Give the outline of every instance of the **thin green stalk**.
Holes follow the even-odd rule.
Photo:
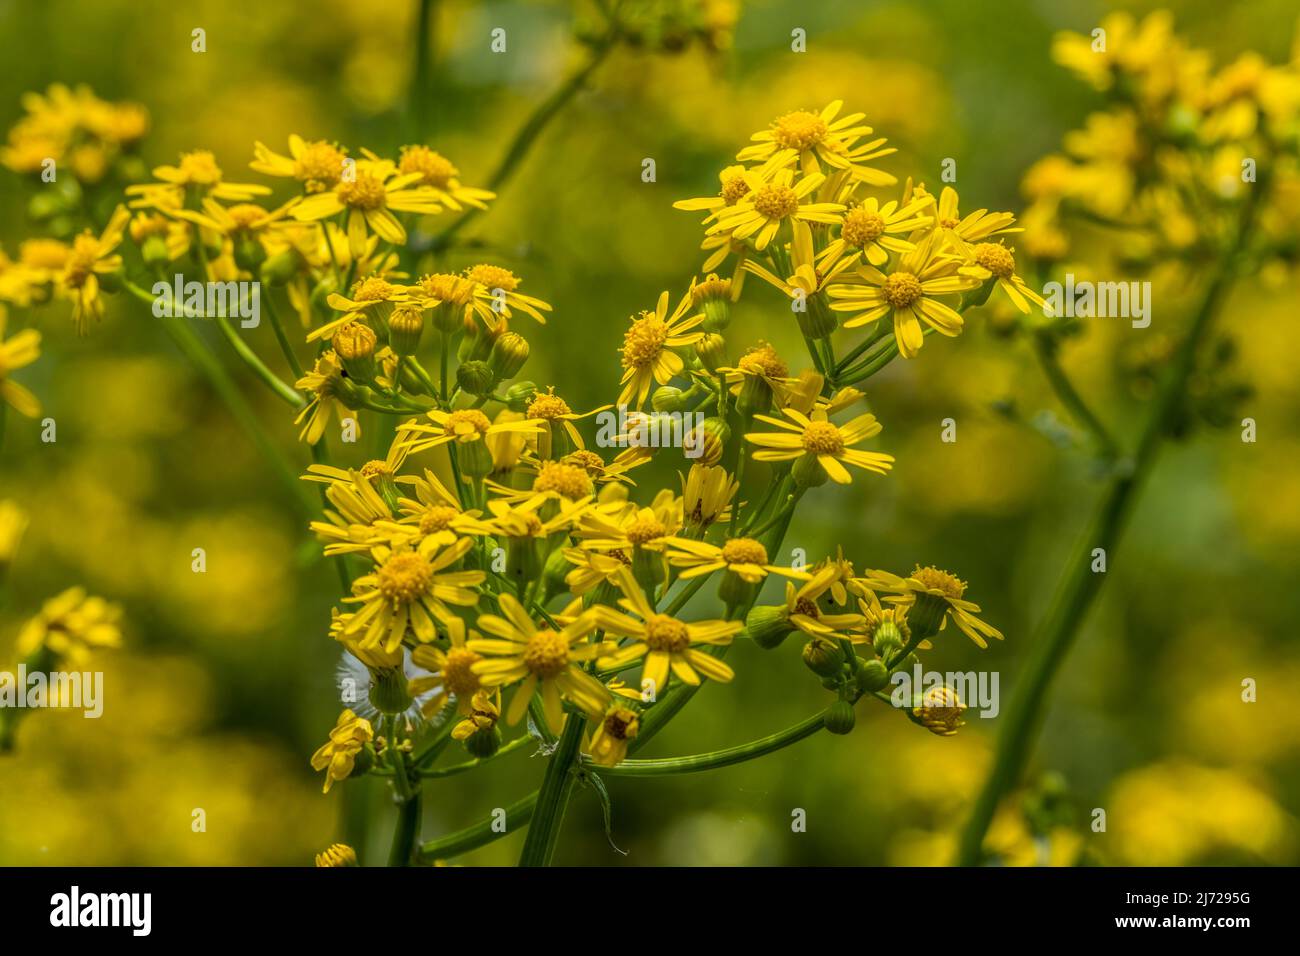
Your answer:
[[[536,808],[519,861],[521,867],[550,866],[574,781],[573,771],[579,754],[585,721],[581,715],[570,714],[555,751],[549,761],[538,797]]]
[[[957,862],[967,867],[980,861],[984,837],[1002,797],[1016,785],[1026,762],[1048,688],[1063,663],[1107,575],[1091,571],[1092,549],[1101,548],[1112,557],[1134,503],[1177,414],[1201,344],[1229,287],[1238,256],[1228,255],[1214,274],[1145,423],[1131,467],[1112,478],[1088,532],[1078,544],[1017,683],[998,740],[993,766],[976,800],[960,839]],[[1248,233],[1252,207],[1248,209],[1238,236]]]
[[[658,776],[691,773],[716,769],[764,756],[805,739],[823,728],[825,724],[825,713],[820,713],[780,732],[737,746],[707,753],[683,757],[644,760],[628,759],[613,767],[603,767],[599,769],[601,776]]]
[[[1038,331],[1032,337],[1034,352],[1047,379],[1058,399],[1078,424],[1090,433],[1101,456],[1112,461],[1118,454],[1117,444],[1105,426],[1089,407],[1067,376],[1060,364],[1057,355],[1058,342],[1047,331]]]
[[[483,822],[421,845],[416,854],[417,862],[428,864],[453,857],[485,845],[512,833],[521,826],[529,824],[539,797],[539,791],[535,791],[504,808],[504,827],[498,828],[496,815]]]
[[[303,377],[303,368],[288,338],[280,318],[279,313],[273,304],[270,292],[265,297],[265,302],[272,327],[280,347],[293,374],[296,381]]]

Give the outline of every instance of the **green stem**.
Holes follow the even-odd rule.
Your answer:
[[[496,814],[488,820],[441,838],[423,843],[416,852],[416,861],[427,864],[450,858],[488,844],[511,833],[520,826],[527,825],[532,818],[540,791],[535,791],[504,809],[504,827],[498,830]]]
[[[1118,455],[1118,446],[1104,425],[1088,406],[1061,367],[1057,357],[1058,342],[1048,332],[1038,331],[1032,337],[1034,352],[1047,379],[1058,399],[1078,424],[1091,434],[1102,457],[1112,461]]]
[[[716,769],[764,756],[807,738],[824,727],[825,715],[820,713],[780,732],[737,746],[707,753],[683,757],[645,760],[628,759],[612,767],[603,767],[598,770],[602,776],[655,776],[692,773]]]
[[[538,797],[536,810],[519,861],[520,867],[533,867],[550,865],[574,780],[573,771],[578,759],[585,721],[580,715],[570,714],[547,768]]]

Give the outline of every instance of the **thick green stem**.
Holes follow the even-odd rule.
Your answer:
[[[570,714],[548,766],[539,793],[536,808],[519,862],[522,867],[549,866],[552,859],[574,781],[574,769],[578,759],[585,721],[580,715]]]
[[[529,824],[541,791],[535,791],[505,808],[503,820],[495,814],[488,820],[444,837],[422,844],[416,854],[417,862],[428,864],[440,860],[450,858],[488,844],[515,831],[518,827]]]

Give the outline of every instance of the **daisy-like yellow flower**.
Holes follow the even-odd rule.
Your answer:
[[[685,523],[702,531],[715,522],[729,520],[731,504],[739,489],[739,485],[722,466],[697,464],[692,465],[683,482],[682,506]]]
[[[405,245],[407,232],[394,213],[436,214],[442,209],[433,190],[417,185],[424,176],[420,173],[397,174],[392,163],[378,159],[372,152],[364,151],[366,158],[357,161],[332,189],[309,195],[293,208],[293,216],[300,221],[320,221],[346,212],[346,230],[352,255],[359,256],[365,250],[367,237],[373,232],[392,245]]]
[[[747,168],[738,164],[724,168],[719,174],[720,187],[717,196],[680,200],[673,203],[673,208],[684,211],[708,211],[709,215],[703,222],[709,223],[724,209],[735,205],[751,191],[750,180],[746,178]]]
[[[569,449],[586,449],[585,441],[573,422],[593,416],[612,407],[606,404],[586,413],[575,413],[563,398],[555,394],[554,385],[545,392],[537,392],[529,403],[526,412],[526,418],[543,422],[545,427],[537,437],[537,453],[543,460],[552,458],[556,449],[564,451],[563,437],[567,437]]]
[[[464,270],[464,275],[483,295],[476,297],[472,303],[476,312],[484,319],[489,328],[494,328],[502,318],[508,319],[511,315],[511,309],[517,309],[526,313],[543,325],[546,320],[542,313],[552,311],[552,306],[540,299],[518,292],[522,280],[509,270],[499,266],[488,264],[477,264]]]
[[[201,211],[180,208],[170,214],[228,238],[257,237],[275,223],[282,222],[298,199],[293,199],[270,211],[254,203],[240,203],[226,207],[207,196],[201,202]]]
[[[959,273],[960,260],[940,251],[937,231],[931,233],[912,250],[903,254],[888,275],[870,264],[860,266],[854,273],[858,280],[857,284],[833,285],[828,288],[832,310],[858,313],[843,322],[844,328],[854,328],[891,316],[900,355],[910,359],[916,357],[924,341],[923,324],[947,336],[954,337],[962,331],[963,317],[940,298],[976,287],[980,280]]]
[[[945,186],[941,193],[935,212],[935,231],[957,252],[963,255],[970,255],[972,244],[984,242],[993,236],[1021,232],[1022,228],[1014,228],[1015,216],[1008,212],[991,212],[981,208],[962,218],[959,211],[959,195],[951,186]]]
[[[752,190],[733,207],[728,208],[719,214],[715,223],[708,231],[712,234],[726,234],[735,239],[753,239],[755,248],[761,251],[767,248],[786,221],[802,221],[834,224],[845,206],[832,202],[812,202],[808,199],[826,179],[822,173],[811,173],[796,180],[794,170],[784,169],[775,173],[766,181],[752,171],[745,174]]]
[[[1031,310],[1030,301],[1044,309],[1046,304],[1042,297],[1030,287],[1015,271],[1016,265],[1012,250],[999,243],[981,243],[972,247],[970,261],[958,270],[961,274],[978,278],[982,282],[994,279],[998,288],[1002,289],[1019,311],[1028,315]]]
[[[5,307],[0,304],[0,399],[14,408],[18,413],[33,419],[40,413],[40,403],[34,394],[25,387],[12,380],[11,373],[36,361],[40,355],[41,333],[33,329],[24,329],[7,339],[3,338],[8,317]]]
[[[376,569],[353,582],[354,596],[343,600],[361,605],[343,632],[350,637],[360,635],[359,644],[363,649],[381,644],[388,652],[402,644],[408,625],[420,642],[432,642],[437,635],[434,619],[446,622],[454,617],[447,604],[470,607],[477,603],[478,595],[470,589],[486,580],[485,572],[478,570],[447,571],[474,545],[471,539],[464,538],[441,550],[434,539],[425,539],[417,549],[378,546],[371,550]]]
[[[327,772],[322,793],[328,793],[335,782],[346,779],[354,772],[357,757],[374,737],[373,729],[369,721],[357,715],[350,709],[345,709],[340,715],[333,730],[329,733],[329,740],[312,755],[311,764],[314,770]]]
[[[666,690],[671,673],[686,684],[699,685],[702,677],[721,682],[729,682],[734,676],[733,670],[720,659],[700,649],[701,646],[721,646],[730,644],[734,636],[744,628],[742,622],[718,620],[687,623],[671,615],[656,612],[628,568],[619,574],[618,585],[623,595],[618,604],[637,616],[632,617],[602,605],[595,605],[590,612],[607,634],[630,638],[632,642],[597,658],[597,666],[603,670],[619,669],[643,658],[642,685],[648,682],[656,698]]]
[[[382,520],[376,522],[375,528],[397,540],[404,536],[420,541],[430,537],[435,538],[439,546],[452,545],[460,536],[488,534],[492,529],[480,517],[480,510],[465,509],[455,492],[444,485],[432,471],[425,469],[423,476],[401,476],[395,479],[397,483],[414,489],[416,498],[400,497],[397,503],[400,516],[395,524]]]
[[[918,567],[908,577],[903,578],[886,571],[870,571],[863,580],[865,586],[874,590],[893,593],[885,600],[908,608],[908,621],[914,633],[926,635],[937,633],[950,620],[980,648],[987,648],[987,637],[1003,640],[1003,634],[997,629],[976,617],[980,612],[979,606],[963,598],[967,584],[948,572],[933,567]]]
[[[452,442],[462,447],[483,443],[488,437],[505,434],[535,435],[542,429],[541,422],[531,419],[490,421],[484,413],[476,409],[460,409],[449,412],[435,409],[425,413],[432,425],[415,422],[406,423],[399,427],[399,440],[410,454]]]
[[[147,263],[156,254],[155,247],[160,243],[168,261],[174,261],[188,254],[191,248],[194,229],[189,222],[177,220],[159,212],[140,210],[130,221],[128,231],[133,241],[142,247]]]
[[[756,420],[783,430],[779,432],[757,432],[745,434],[746,440],[759,446],[760,450],[753,453],[754,460],[775,461],[795,461],[796,473],[814,466],[838,484],[848,484],[852,480],[846,464],[883,475],[889,471],[894,461],[893,455],[857,450],[853,446],[880,433],[882,429],[874,415],[865,413],[840,426],[829,421],[825,411],[815,408],[809,417],[788,406],[783,411],[789,421],[762,415],[755,416]],[[806,471],[803,476],[810,479],[812,472]],[[801,459],[809,463],[800,466]]]
[[[411,659],[414,664],[430,672],[429,676],[415,678],[410,683],[410,694],[416,698],[431,694],[421,709],[426,717],[433,717],[451,700],[455,701],[459,715],[470,717],[474,709],[474,699],[482,687],[479,675],[473,671],[473,666],[485,658],[467,645],[465,621],[453,617],[446,624],[450,646],[444,650],[436,644],[421,644],[412,651]],[[481,638],[477,631],[469,631],[469,640]]]
[[[586,595],[601,584],[614,585],[622,568],[630,565],[630,558],[618,549],[611,549],[608,553],[576,547],[563,549],[563,555],[574,567],[565,575],[565,583],[573,594]]]
[[[838,170],[851,170],[855,178],[872,185],[887,185],[895,181],[893,177],[849,161],[849,155],[859,140],[873,132],[872,128],[861,124],[865,114],[855,113],[838,116],[844,102],[837,99],[819,112],[800,110],[785,114],[772,122],[769,128],[752,135],[753,145],[743,148],[737,156],[738,161],[762,163],[777,167],[796,165],[805,172],[830,172]],[[885,141],[881,139],[869,144],[875,156],[893,153],[894,149],[880,150]]]
[[[75,667],[81,664],[96,650],[117,648],[122,644],[119,623],[122,608],[99,597],[89,596],[82,587],[72,587],[45,602],[40,611],[23,626],[17,638],[16,652],[19,657],[25,657],[43,648]]]
[[[912,707],[911,714],[914,720],[935,734],[941,736],[954,736],[965,723],[961,716],[966,707],[961,701],[955,690],[945,685],[929,688],[924,694],[918,706]]]
[[[485,687],[501,687],[523,681],[512,697],[506,716],[508,723],[515,724],[522,718],[535,692],[540,694],[543,716],[551,729],[557,733],[564,724],[563,700],[568,699],[587,715],[603,714],[610,698],[608,690],[581,666],[601,653],[602,645],[586,641],[595,627],[593,615],[582,613],[558,631],[547,626],[538,627],[518,601],[506,592],[497,597],[502,616],[485,614],[478,616],[478,628],[495,637],[470,641],[467,646],[487,658],[472,666]]]
[[[327,296],[327,302],[331,308],[342,313],[340,317],[325,323],[309,333],[307,337],[308,342],[331,337],[339,328],[359,319],[365,319],[382,328],[396,306],[412,300],[408,289],[379,276],[371,276],[354,282],[350,298],[334,291]]]
[[[865,262],[878,268],[886,264],[890,252],[901,254],[914,250],[914,244],[903,238],[918,229],[927,226],[932,220],[924,214],[929,204],[928,197],[917,199],[903,206],[893,199],[881,205],[874,196],[848,208],[842,219],[838,235],[817,256],[818,269],[829,277]]]
[[[96,237],[88,230],[74,239],[65,264],[61,280],[66,291],[73,301],[73,320],[79,334],[85,335],[91,322],[103,320],[104,308],[101,296],[100,276],[116,272],[122,268],[122,257],[114,252],[122,240],[130,215],[126,207],[118,206],[100,236]]]
[[[226,182],[212,152],[204,149],[181,153],[177,165],[165,165],[154,168],[152,174],[161,182],[131,185],[124,190],[128,196],[136,197],[128,204],[133,208],[158,208],[164,211],[183,208],[187,189],[193,189],[203,196],[235,203],[247,202],[258,196],[271,194],[271,188],[262,185]]]
[[[598,766],[609,767],[618,766],[626,757],[629,745],[639,733],[640,715],[638,711],[620,700],[613,699],[601,717],[587,747],[592,763]]]
[[[324,511],[325,521],[312,521],[309,528],[326,544],[324,551],[325,556],[369,551],[385,537],[376,526],[378,522],[392,519],[392,509],[374,487],[373,471],[341,470],[313,464],[304,480],[326,481],[325,496],[333,507]]]
[[[312,393],[311,400],[296,417],[294,424],[302,426],[299,435],[299,440],[313,445],[319,442],[331,420],[335,417],[341,424],[344,419],[352,419],[355,424],[358,417],[353,410],[349,409],[340,396],[343,386],[342,367],[333,350],[326,350],[318,357],[313,368],[295,383],[295,387]],[[360,435],[359,422],[355,427]]]
[[[815,261],[813,240],[810,227],[804,222],[795,220],[792,227],[792,240],[790,244],[790,263],[794,269],[793,275],[784,279],[774,274],[753,259],[743,265],[744,270],[755,274],[792,298],[800,296],[805,300],[820,291],[824,281],[831,277],[819,270]]]
[[[667,559],[673,567],[683,568],[679,576],[683,580],[723,570],[735,575],[747,583],[758,583],[765,579],[768,573],[775,573],[790,577],[805,578],[811,577],[805,572],[769,563],[767,551],[762,542],[746,537],[729,538],[720,545],[686,538],[670,537],[667,541]]]
[[[459,179],[460,171],[450,160],[425,145],[410,145],[402,147],[398,163],[398,171],[403,174],[420,173],[422,177],[419,181],[420,185],[430,188],[439,202],[449,208],[460,212],[463,203],[481,210],[487,208],[486,202],[496,198],[496,194],[488,190],[464,186]]]
[[[625,333],[621,354],[623,373],[620,383],[623,387],[617,404],[641,408],[653,383],[666,384],[685,369],[684,361],[673,349],[694,344],[704,335],[695,328],[705,319],[703,312],[687,316],[693,304],[690,295],[683,296],[672,313],[668,315],[669,293],[665,290],[659,298],[654,312],[642,312]]]
[[[306,141],[298,134],[290,134],[288,140],[289,156],[276,153],[260,142],[254,144],[254,159],[250,164],[250,168],[266,175],[299,180],[307,194],[320,193],[336,187],[342,178],[347,151],[337,145],[324,141]]]
[[[761,647],[769,649],[776,647],[795,629],[809,636],[835,640],[847,637],[847,632],[862,625],[863,617],[855,613],[826,614],[818,602],[839,581],[840,569],[827,565],[797,586],[792,582],[786,581],[784,605],[758,605],[750,610],[745,623],[750,638]]]
[[[595,508],[584,514],[576,533],[581,539],[581,547],[605,552],[616,551],[630,553],[638,549],[661,551],[669,538],[679,530],[682,522],[681,503],[669,489],[660,489],[648,508],[625,502],[615,502]]]
[[[558,501],[579,504],[584,504],[592,499],[595,493],[594,483],[586,469],[579,465],[555,461],[542,461],[537,464],[537,470],[529,489],[513,489],[494,483],[489,483],[490,490],[502,500],[512,503],[521,503],[530,508],[541,509],[549,502]]]
[[[355,867],[359,865],[355,850],[346,844],[337,843],[332,845],[315,857],[315,867],[320,868],[332,868]]]

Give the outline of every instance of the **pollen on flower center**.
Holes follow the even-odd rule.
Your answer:
[[[200,150],[182,154],[179,163],[179,169],[184,182],[203,185],[212,185],[220,182],[222,178],[222,171],[216,163],[213,152]]]
[[[551,420],[571,414],[571,408],[564,399],[551,393],[537,394],[527,409],[527,417]]]
[[[956,599],[961,598],[966,587],[965,583],[948,572],[932,567],[921,568],[917,566],[911,577],[920,583],[928,590],[937,590],[946,597]]]
[[[428,562],[417,554],[411,553],[400,553],[392,555],[377,571],[379,590],[391,604],[409,604],[427,592],[433,578],[433,572]]]
[[[342,174],[344,155],[340,149],[326,142],[306,143],[294,162],[294,177],[308,184],[308,191],[319,191],[323,188],[337,184]]]
[[[784,219],[798,210],[799,198],[793,188],[782,184],[770,183],[763,186],[754,193],[753,203],[756,210],[764,217],[770,219]]]
[[[604,472],[605,466],[604,460],[597,454],[585,449],[579,449],[569,454],[563,459],[565,463],[576,465],[584,470],[591,476],[598,476]]]
[[[722,558],[729,564],[755,564],[762,565],[767,563],[768,557],[766,550],[762,543],[750,538],[735,538],[725,542],[722,547]]]
[[[343,181],[338,184],[337,193],[339,201],[351,208],[362,210],[374,210],[383,208],[387,202],[386,192],[382,181],[370,173],[358,171],[354,181]]]
[[[653,315],[643,314],[643,317],[635,321],[625,333],[622,354],[622,363],[625,368],[640,367],[648,364],[658,358],[662,351],[668,337],[668,329],[666,324]]]
[[[507,291],[514,291],[518,286],[520,280],[510,271],[501,267],[485,264],[478,264],[464,271],[466,278],[489,289],[501,289]]]
[[[363,280],[354,288],[353,297],[358,302],[379,301],[385,301],[392,297],[396,291],[390,283],[383,279],[375,277],[371,277]]]
[[[669,531],[662,522],[650,512],[637,515],[629,524],[625,530],[626,537],[635,545],[643,545],[649,542],[667,535]]]
[[[841,231],[841,238],[854,247],[861,248],[871,243],[884,233],[886,224],[881,216],[862,207],[858,207],[850,211],[845,217]]]
[[[910,272],[896,272],[887,277],[882,287],[884,297],[891,307],[898,309],[905,308],[910,306],[923,296],[923,291],[920,280]]]
[[[785,378],[788,374],[788,367],[771,345],[765,344],[750,349],[739,359],[738,366],[744,371],[759,375],[765,378]]]
[[[529,638],[523,654],[523,662],[530,672],[539,677],[552,678],[564,671],[568,663],[569,647],[568,642],[556,631],[549,629],[541,629]]]
[[[393,472],[392,468],[386,461],[377,459],[366,462],[360,470],[362,476],[368,479],[385,476],[392,476]]]
[[[419,529],[421,533],[426,535],[447,529],[453,519],[461,513],[454,507],[442,505],[436,505],[428,508],[420,518]]]
[[[808,598],[800,598],[796,603],[792,612],[794,614],[810,617],[815,619],[820,617],[820,611],[815,601]]]
[[[690,643],[689,632],[686,625],[675,618],[664,614],[654,614],[646,623],[646,632],[645,641],[651,651],[666,651],[672,653],[679,653],[687,649]]]
[[[592,493],[592,482],[586,471],[579,466],[552,461],[542,462],[533,484],[533,490],[539,492],[554,491],[569,500],[576,500]]]
[[[834,455],[841,453],[845,447],[842,435],[837,427],[829,422],[819,421],[812,421],[805,429],[802,436],[802,445],[806,451],[819,455],[825,454]]]
[[[954,218],[947,218],[940,220],[940,227],[947,229],[956,229],[960,224],[961,220]]]
[[[472,671],[472,665],[481,660],[482,656],[476,652],[464,647],[453,647],[445,654],[445,662],[442,672],[444,684],[448,691],[459,698],[470,698],[480,687],[479,676]]]
[[[1015,262],[1012,253],[999,243],[983,243],[976,246],[974,253],[975,262],[998,278],[1005,279],[1011,277],[1015,270]]]
[[[828,128],[824,120],[817,114],[806,111],[795,111],[778,118],[773,125],[776,142],[781,146],[802,151],[822,141],[827,134]]]
[[[445,427],[446,434],[460,438],[468,436],[479,437],[485,434],[490,427],[490,421],[484,413],[476,409],[462,409],[451,412],[448,416]]]
[[[266,211],[257,205],[249,203],[241,203],[228,208],[227,213],[231,219],[235,230],[248,230],[260,218],[266,215]]]
[[[442,302],[450,302],[457,305],[467,305],[473,298],[475,286],[468,278],[451,274],[432,274],[424,277],[420,284],[425,294]]]
[[[734,205],[751,191],[749,184],[740,173],[725,179],[722,183],[721,195],[727,205]]]
[[[439,153],[423,145],[403,147],[399,163],[399,169],[402,174],[421,173],[423,184],[443,189],[447,187],[452,179],[460,175],[457,167]]]

